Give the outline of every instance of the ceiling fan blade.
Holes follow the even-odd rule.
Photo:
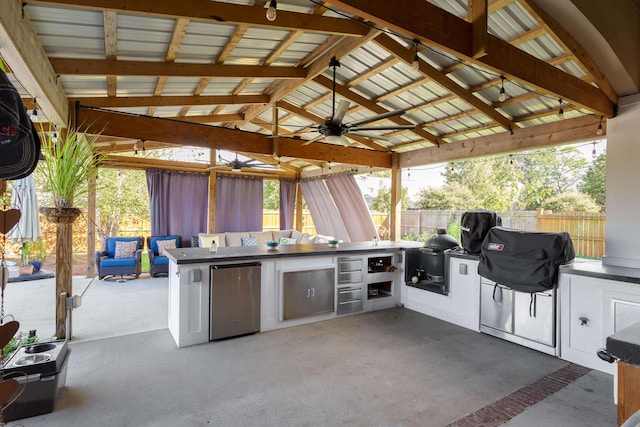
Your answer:
[[[364,131],[387,130],[392,130],[415,129],[417,125],[390,125],[388,126],[361,126],[349,127],[349,133],[354,133],[351,131]]]
[[[351,144],[349,140],[343,135],[340,136],[340,141],[345,147],[349,147]]]
[[[330,121],[332,123],[340,124],[341,123],[349,108],[350,104],[349,102],[345,100],[341,100],[335,112],[335,114]]]
[[[349,132],[348,135],[350,135],[362,137],[370,139],[380,140],[385,141],[389,141],[390,139],[391,138],[382,135],[378,135],[365,133],[357,132]]]
[[[396,111],[391,111],[372,116],[368,118],[360,120],[354,122],[349,124],[349,126],[353,127],[365,124],[384,119],[401,115],[405,113],[405,110],[394,110]]]
[[[301,144],[303,146],[305,146],[311,144],[311,143],[319,140],[324,138],[326,136],[322,134],[320,134],[320,135],[312,139],[306,141]]]

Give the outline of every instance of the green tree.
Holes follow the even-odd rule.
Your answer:
[[[100,168],[98,175],[98,182],[96,218],[96,227],[102,248],[106,238],[118,234],[121,221],[128,218],[138,218],[148,221],[150,216],[150,206],[145,172],[134,170],[120,170],[109,168]]]
[[[532,210],[538,208],[547,199],[552,196],[570,191],[575,191],[586,169],[588,162],[575,147],[554,147],[522,153],[517,156],[516,165],[522,172],[522,183],[519,204],[523,209]]]
[[[420,191],[418,195],[417,207],[426,210],[467,210],[479,207],[479,201],[468,187],[455,183],[450,183],[443,187],[439,188],[429,187]]]
[[[391,192],[390,188],[382,183],[380,183],[376,193],[372,198],[370,208],[371,210],[381,212],[390,212],[391,208]],[[402,188],[401,193],[401,207],[403,210],[409,208],[410,201],[407,188]]]
[[[578,187],[581,192],[589,195],[601,209],[604,212],[606,208],[606,152],[602,152],[591,164],[587,170],[582,181]]]
[[[264,203],[263,208],[269,210],[279,210],[280,206],[279,191],[280,191],[279,180],[266,180],[265,178],[264,182],[263,197]]]
[[[458,161],[451,163],[443,173],[446,184],[457,184],[468,189],[473,194],[478,205],[473,208],[482,208],[504,212],[513,208],[518,199],[519,193],[519,184],[521,176],[521,171],[515,165],[512,157],[499,156],[497,157]]]
[[[587,195],[573,191],[562,193],[553,196],[544,201],[541,207],[547,210],[550,210],[554,212],[599,212],[599,206]]]

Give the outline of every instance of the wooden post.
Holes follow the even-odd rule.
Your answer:
[[[630,364],[623,362],[619,362],[617,367],[618,371],[618,425],[621,425],[629,418],[640,409],[640,366]]]
[[[217,175],[215,169],[211,169],[210,172],[209,182],[208,203],[208,233],[216,233],[216,187]],[[210,166],[216,166],[216,149],[210,149]]]
[[[296,188],[296,221],[295,228],[302,233],[303,229],[303,203],[301,187],[298,181]]]
[[[67,312],[66,309],[66,298],[73,296],[72,281],[72,241],[73,223],[80,213],[79,209],[70,207],[66,208],[41,207],[40,211],[45,217],[49,221],[56,224],[56,284],[55,293],[56,315],[56,323],[55,336],[60,339],[64,338],[67,334],[66,325]],[[69,325],[68,336],[72,337],[71,314],[69,320]]]
[[[94,256],[96,249],[95,245],[96,231],[96,214],[97,210],[96,195],[96,191],[97,173],[93,173],[89,178],[88,183],[88,213],[87,236],[87,277],[94,277],[96,273],[96,268]]]
[[[395,241],[401,240],[401,213],[402,209],[401,204],[402,182],[402,170],[399,164],[399,154],[394,152],[392,156],[391,183],[391,190],[390,221],[390,240]]]

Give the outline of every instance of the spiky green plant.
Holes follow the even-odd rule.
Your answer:
[[[52,196],[54,207],[72,207],[77,197],[88,192],[87,182],[89,178],[96,170],[102,156],[94,151],[94,144],[100,134],[86,134],[76,129],[69,128],[61,139],[54,143],[49,134],[43,132],[41,136],[42,146],[42,152],[44,156],[44,163],[41,168],[42,172],[44,189]]]

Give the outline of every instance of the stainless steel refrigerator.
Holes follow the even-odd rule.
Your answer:
[[[218,265],[210,267],[210,340],[225,338],[257,332],[260,330],[260,304],[261,282],[261,263],[243,263],[239,264]]]

